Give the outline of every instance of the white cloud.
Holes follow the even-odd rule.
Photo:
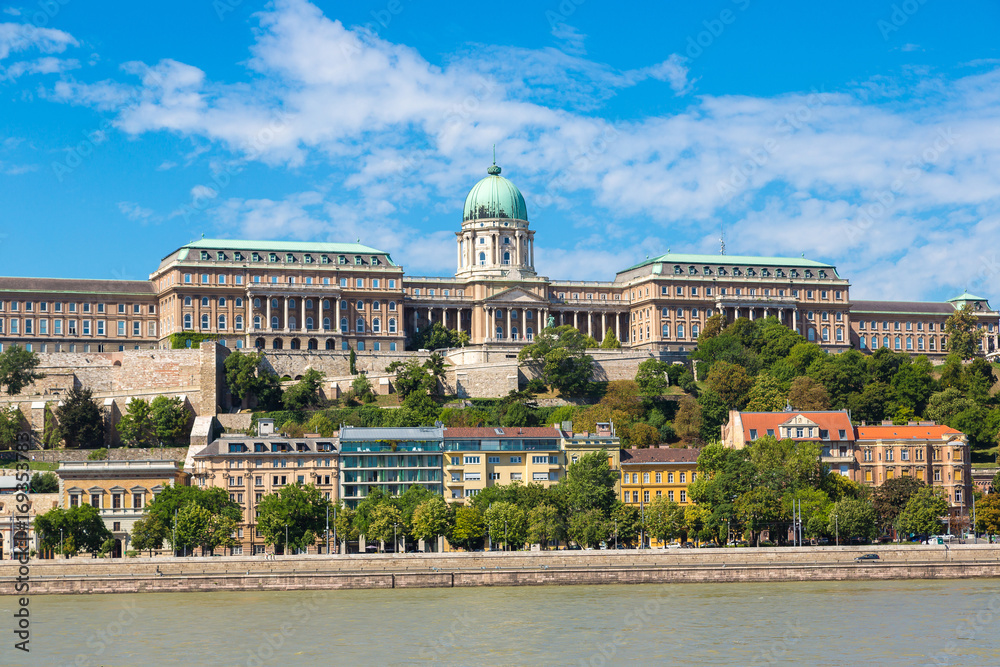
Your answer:
[[[890,265],[928,261],[960,266],[970,245],[985,245],[981,223],[1000,214],[1000,68],[981,62],[982,71],[949,81],[921,68],[905,68],[899,75],[877,77],[834,92],[801,91],[770,97],[700,95],[678,112],[615,122],[597,113],[608,98],[631,86],[666,84],[674,95],[684,95],[692,86],[683,58],[675,55],[656,65],[623,72],[584,57],[583,36],[569,26],[552,31],[564,48],[531,49],[474,44],[442,66],[433,65],[413,49],[343,25],[304,0],[277,0],[261,19],[243,81],[212,82],[199,67],[171,60],[125,66],[139,84],[62,82],[53,88],[54,99],[119,110],[118,127],[132,135],[166,130],[191,139],[198,150],[220,146],[244,161],[259,161],[276,168],[328,165],[331,187],[344,188],[335,199],[322,189],[267,199],[229,199],[217,208],[218,220],[247,234],[301,238],[365,238],[374,245],[392,244],[412,272],[453,265],[452,217],[427,236],[400,222],[415,211],[452,211],[486,161],[491,144],[497,143],[504,169],[523,189],[533,219],[566,219],[562,228],[539,235],[539,262],[552,277],[604,277],[628,263],[614,259],[651,239],[668,238],[672,246],[712,249],[720,221],[726,219],[732,254],[805,254],[837,263],[861,293],[902,294],[930,293],[938,288],[922,276],[895,280]],[[587,220],[602,219],[625,230],[598,250],[570,246]],[[206,185],[192,196],[215,201],[219,194]],[[441,233],[443,250],[433,251],[425,237]],[[878,287],[860,287],[862,280],[879,280]]]
[[[148,208],[143,207],[134,202],[126,201],[120,201],[117,205],[121,213],[125,215],[131,221],[147,221],[154,217],[154,211]]]
[[[40,28],[29,24],[13,23],[0,23],[0,60],[6,59],[10,54],[35,48],[43,53],[61,53],[69,46],[77,46],[78,42],[70,34],[60,30],[47,28]]]

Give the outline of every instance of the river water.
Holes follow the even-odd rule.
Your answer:
[[[0,665],[221,665],[232,666],[360,664],[550,664],[603,665],[625,663],[672,665],[1000,665],[1000,580],[981,580],[657,585],[275,592],[36,596],[31,598],[31,654],[13,650],[10,629],[3,627]],[[11,626],[15,597],[0,597],[0,616]]]

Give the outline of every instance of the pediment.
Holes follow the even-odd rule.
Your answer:
[[[795,416],[780,425],[788,427],[792,426],[796,427],[807,426],[818,427],[818,424],[801,414],[796,414]]]
[[[486,299],[486,304],[494,304],[501,303],[506,304],[517,303],[536,305],[549,303],[546,299],[523,289],[514,287],[496,294]]]

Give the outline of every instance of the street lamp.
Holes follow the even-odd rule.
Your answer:
[[[836,546],[839,546],[839,518],[836,512],[834,516],[835,520],[835,532]]]
[[[329,519],[329,513],[330,507],[327,503],[326,510],[326,540],[327,554],[330,555],[330,542]]]
[[[398,544],[397,529],[398,524],[394,522],[393,527],[394,525],[394,548],[393,553],[396,553],[398,548]]]
[[[60,528],[60,554],[64,555],[63,548],[63,528]]]
[[[339,552],[339,544],[337,538],[337,523],[336,525],[337,518],[337,509],[335,505],[334,510],[334,543],[338,545],[338,554]]]
[[[504,551],[508,551],[507,527],[507,521],[505,518],[504,545]]]
[[[287,555],[288,549],[288,525],[286,522],[285,527],[285,536],[286,538],[284,547],[284,551],[283,555]]]
[[[617,551],[618,545],[618,534],[617,523],[617,519],[614,520],[615,528],[615,547]]]

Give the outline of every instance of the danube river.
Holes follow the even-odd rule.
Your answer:
[[[566,664],[605,665],[625,662],[668,665],[1000,665],[1000,579],[976,580],[657,585],[215,593],[35,596],[31,600],[31,654],[16,656],[8,628],[0,665],[192,665],[463,664]],[[10,623],[14,597],[0,597],[0,615]]]

